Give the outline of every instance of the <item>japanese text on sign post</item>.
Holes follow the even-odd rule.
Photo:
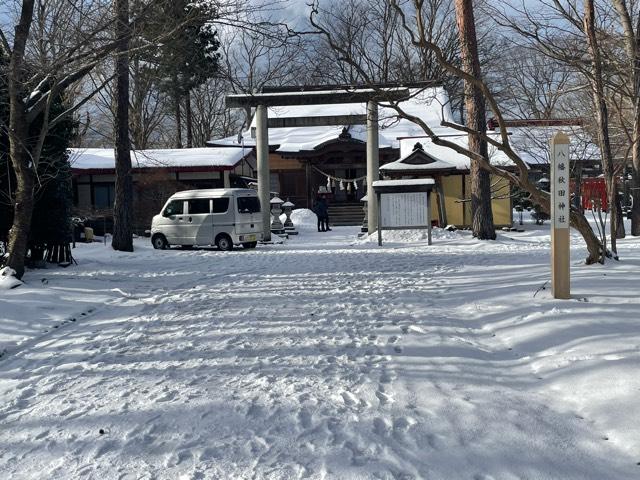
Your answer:
[[[551,210],[554,228],[569,228],[570,196],[570,179],[569,147],[569,143],[556,143],[552,151],[553,158],[551,164],[552,173]]]

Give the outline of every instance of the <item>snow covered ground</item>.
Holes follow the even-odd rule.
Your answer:
[[[339,227],[325,234],[303,225],[299,236],[281,244],[223,253],[213,249],[154,251],[146,238],[137,240],[135,253],[116,253],[102,244],[80,245],[74,252],[80,266],[29,271],[22,287],[0,291],[0,365],[0,478],[23,479],[458,479],[481,480],[540,479],[640,479],[640,301],[638,295],[640,240],[631,238],[619,242],[621,262],[588,267],[581,264],[586,252],[575,234],[572,262],[572,300],[552,300],[549,286],[549,228],[526,225],[526,233],[502,233],[496,242],[478,242],[465,232],[436,232],[431,248],[419,234],[385,232],[386,245],[378,247],[375,240],[357,240],[357,228]]]

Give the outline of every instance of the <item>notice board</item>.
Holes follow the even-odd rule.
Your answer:
[[[405,193],[387,193],[381,196],[381,226],[386,227],[424,227],[428,225],[427,210],[429,192],[407,192]]]

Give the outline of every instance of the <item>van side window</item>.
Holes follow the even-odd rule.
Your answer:
[[[162,214],[167,217],[174,215],[179,215],[184,213],[184,204],[183,200],[174,200],[169,203]]]
[[[260,203],[258,197],[238,197],[237,199],[238,211],[241,213],[256,213],[260,212]]]
[[[188,207],[190,215],[195,214],[206,214],[210,213],[209,203],[209,199],[193,199],[188,201]]]
[[[213,205],[212,209],[212,213],[226,213],[228,209],[229,203],[229,198],[216,198],[212,199],[212,201]]]

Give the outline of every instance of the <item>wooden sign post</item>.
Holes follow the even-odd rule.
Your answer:
[[[551,138],[551,244],[552,292],[555,299],[570,299],[570,243],[569,228],[570,206],[570,187],[569,136],[559,131]]]

